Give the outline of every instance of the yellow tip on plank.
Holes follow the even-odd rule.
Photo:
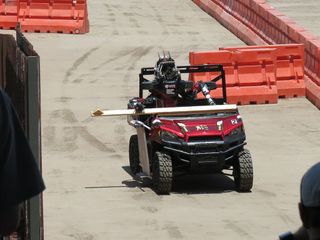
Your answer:
[[[93,117],[97,117],[103,115],[103,112],[99,109],[95,110],[97,111],[91,113],[92,118]]]

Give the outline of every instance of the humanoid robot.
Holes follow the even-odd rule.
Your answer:
[[[215,105],[214,100],[210,97],[209,90],[207,84],[202,82],[193,84],[192,82],[183,80],[181,79],[181,75],[177,67],[176,67],[174,59],[169,55],[164,54],[163,56],[159,57],[155,67],[154,75],[153,86],[150,90],[150,95],[145,98],[134,98],[129,100],[128,107],[130,109],[136,109],[136,111],[141,111],[145,108],[164,107],[189,106],[194,105],[197,93],[201,91],[207,99],[208,104]]]

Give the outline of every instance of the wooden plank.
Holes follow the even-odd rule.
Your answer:
[[[237,110],[237,106],[233,104],[230,104],[226,105],[215,105],[211,106],[211,105],[202,106],[180,107],[155,108],[147,108],[145,109],[141,112],[137,112],[133,109],[115,110],[99,110],[99,109],[94,112],[90,113],[92,117],[107,116],[111,116],[134,115],[148,115],[152,114],[163,115],[179,115],[190,114],[211,113],[228,112],[232,112]]]

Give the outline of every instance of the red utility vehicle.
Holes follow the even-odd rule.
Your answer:
[[[251,190],[253,183],[253,170],[250,152],[244,148],[246,144],[246,137],[243,122],[236,106],[230,110],[227,103],[225,74],[222,65],[202,65],[200,66],[174,66],[179,74],[190,73],[200,73],[214,72],[216,77],[210,82],[192,82],[179,80],[179,84],[170,80],[161,82],[163,88],[170,94],[174,91],[167,91],[171,86],[181,91],[181,87],[174,84],[182,85],[184,92],[192,91],[189,89],[198,89],[192,101],[182,101],[184,104],[178,105],[182,94],[177,94],[177,111],[182,106],[187,110],[182,113],[168,113],[142,114],[148,110],[149,104],[156,108],[162,107],[158,102],[162,102],[153,95],[143,99],[143,90],[149,90],[152,94],[154,89],[159,87],[159,80],[147,80],[144,76],[157,75],[158,68],[142,68],[140,75],[140,82],[139,97],[133,100],[143,105],[140,115],[131,115],[127,122],[137,129],[138,134],[131,136],[129,144],[129,155],[131,171],[135,174],[143,171],[151,176],[154,190],[159,194],[169,194],[172,187],[173,176],[181,174],[188,174],[221,173],[225,169],[232,169],[236,189],[240,192],[247,192]],[[215,105],[209,107],[218,111],[210,111],[192,112],[193,106],[204,106],[207,105]],[[211,98],[209,92],[215,89],[222,91],[222,98]],[[205,97],[200,100],[197,96],[198,92],[202,92]],[[167,107],[166,103],[167,99],[162,100],[163,107]],[[129,109],[137,106],[129,104]],[[222,81],[218,88],[217,81]],[[143,169],[146,165],[148,169]],[[190,112],[187,111],[190,106]]]

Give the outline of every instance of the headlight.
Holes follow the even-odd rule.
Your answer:
[[[241,134],[243,131],[243,127],[241,127],[243,126],[239,127],[235,129],[234,129],[226,136],[233,136]]]
[[[179,140],[178,136],[170,132],[163,130],[162,130],[160,134],[160,136],[161,140],[166,141],[175,141],[173,142],[179,141]]]

